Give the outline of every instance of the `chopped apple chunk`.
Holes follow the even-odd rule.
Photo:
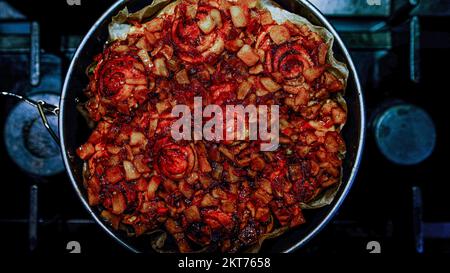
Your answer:
[[[163,58],[159,58],[154,61],[155,68],[154,73],[159,76],[166,77],[168,77],[169,76],[169,72],[166,66],[165,62]]]
[[[147,196],[150,200],[151,199],[155,198],[155,194],[161,182],[161,180],[159,177],[155,176],[153,176],[148,184],[147,191]]]
[[[206,15],[206,16],[199,20],[197,23],[199,27],[203,33],[207,34],[211,33],[214,29],[215,27],[215,23],[212,17],[208,15]]]
[[[121,192],[114,192],[112,198],[112,213],[113,213],[117,215],[121,214],[125,211],[126,207],[126,200],[124,196]]]
[[[120,167],[118,166],[110,168],[106,169],[105,180],[111,184],[114,184],[122,180],[123,178],[122,171]]]
[[[175,76],[178,83],[183,85],[185,84],[189,84],[190,82],[186,69],[182,69]]]
[[[246,81],[243,81],[239,86],[237,95],[237,99],[239,99],[241,100],[245,98],[250,90],[252,86],[250,82]]]
[[[140,173],[137,171],[132,163],[133,162],[127,161],[123,161],[123,164],[125,172],[125,176],[128,181],[133,180],[134,180],[140,177]]]
[[[259,64],[249,69],[249,73],[255,75],[260,73],[264,71],[263,65],[261,64]]]
[[[260,80],[261,83],[264,87],[266,89],[270,92],[275,92],[279,90],[282,87],[270,78],[268,77],[262,77]]]
[[[264,11],[260,16],[260,21],[261,25],[269,25],[273,23],[273,20],[270,12],[268,11]]]
[[[186,219],[189,223],[196,222],[200,221],[201,219],[200,213],[198,207],[194,205],[188,208],[184,211],[184,216],[185,214]]]
[[[222,27],[222,17],[220,11],[216,9],[212,9],[210,12],[210,15],[214,21],[216,25],[216,26],[221,27]]]
[[[146,140],[145,135],[143,133],[134,131],[131,133],[130,140],[130,145],[134,146],[135,145],[141,145],[145,144]]]
[[[243,8],[239,6],[231,6],[230,9],[231,18],[233,23],[235,27],[239,28],[244,27],[246,27],[248,22],[247,23],[247,18],[246,16]]]
[[[197,5],[191,4],[193,5],[188,5],[186,8],[186,14],[189,18],[193,19],[195,18],[197,13],[198,7]]]
[[[238,57],[248,66],[252,66],[256,64],[259,60],[259,55],[254,52],[252,48],[248,45],[244,45],[239,51],[237,54]]]
[[[272,26],[269,31],[269,34],[274,43],[278,45],[282,44],[289,40],[291,36],[290,35],[289,31],[286,27],[278,25],[274,26]]]

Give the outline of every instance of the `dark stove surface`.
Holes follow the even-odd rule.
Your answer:
[[[311,1],[329,17],[349,47],[360,75],[363,86],[369,122],[365,151],[359,174],[350,193],[333,222],[297,253],[306,254],[367,253],[372,241],[381,246],[381,251],[387,253],[450,253],[450,208],[448,204],[450,188],[446,174],[447,156],[450,152],[450,128],[448,120],[448,104],[444,98],[449,70],[440,68],[450,62],[450,3],[446,1],[423,1],[414,7],[414,1],[390,0],[341,0],[337,1],[315,0]],[[121,254],[126,252],[94,223],[79,201],[55,154],[52,139],[43,135],[43,126],[35,122],[38,113],[11,98],[0,97],[0,121],[1,135],[0,154],[2,178],[2,197],[0,201],[0,239],[2,252],[19,254],[31,252],[44,253],[68,253],[73,246],[80,246],[83,253],[100,253]],[[66,1],[51,1],[51,9],[41,1],[0,1],[0,70],[1,90],[34,97],[49,96],[57,100],[68,63],[81,38],[95,21],[114,1]],[[409,143],[408,149],[429,149],[428,153],[412,165],[397,165],[385,157],[379,134],[386,136],[386,128],[376,122],[394,106],[411,105],[428,115],[431,122],[414,134],[401,136],[406,139],[392,148],[397,153]],[[416,137],[421,137],[433,145],[424,147]],[[416,120],[413,112],[407,112],[411,119]]]

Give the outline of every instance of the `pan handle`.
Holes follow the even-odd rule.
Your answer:
[[[57,116],[58,118],[59,114],[59,107],[48,103],[42,100],[36,101],[24,96],[8,92],[3,92],[3,90],[0,94],[3,96],[6,96],[13,97],[27,103],[32,106],[36,108],[38,111],[44,126],[48,131],[51,136],[58,145],[60,144],[60,139],[51,127],[49,123],[47,118],[47,114],[51,114]]]

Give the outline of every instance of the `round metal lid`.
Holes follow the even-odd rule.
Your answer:
[[[404,165],[412,165],[420,163],[429,157],[432,153],[434,149],[436,141],[436,133],[435,126],[430,116],[422,109],[410,104],[399,104],[390,107],[383,111],[376,119],[374,123],[375,140],[380,151],[391,161],[397,164]]]

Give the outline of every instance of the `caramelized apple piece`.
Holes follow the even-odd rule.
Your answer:
[[[156,75],[164,77],[168,77],[169,76],[169,72],[166,66],[165,61],[163,58],[157,58],[159,59],[155,59],[154,63],[155,67],[154,72]]]
[[[244,45],[239,51],[237,54],[238,57],[248,66],[252,66],[256,64],[259,60],[259,55],[255,53],[253,49],[248,45]]]
[[[340,107],[335,107],[337,108],[333,108],[332,113],[332,118],[334,123],[338,125],[341,125],[345,123],[347,118],[347,114],[345,110],[344,110]]]
[[[95,206],[99,204],[101,202],[99,193],[90,187],[87,188],[88,202],[90,206]]]
[[[194,19],[196,17],[198,8],[198,5],[194,4],[193,4],[186,6],[186,13],[187,17],[192,18],[190,19]]]
[[[208,34],[212,32],[214,30],[215,26],[215,22],[211,16],[209,15],[207,15],[205,16],[197,22],[197,23],[199,27],[203,33]]]
[[[269,77],[264,77],[260,78],[260,80],[261,84],[270,92],[275,92],[281,89],[281,86],[274,81]]]
[[[218,200],[217,200],[209,194],[206,194],[203,198],[201,202],[201,207],[205,207],[216,206],[219,204]]]
[[[263,65],[261,64],[259,64],[255,66],[250,68],[249,71],[249,73],[255,75],[260,73],[264,71]]]
[[[123,213],[125,211],[126,207],[126,200],[124,196],[121,192],[116,191],[114,192],[113,192],[111,200],[112,204],[112,213],[119,215]]]
[[[224,51],[225,45],[224,41],[221,37],[217,38],[214,44],[213,44],[209,50],[205,51],[202,55],[206,57],[212,53],[218,55],[219,55]]]
[[[237,52],[244,44],[244,43],[242,39],[234,39],[236,40],[228,41],[225,44],[225,48],[230,51],[235,52]]]
[[[272,40],[275,44],[280,45],[288,41],[291,37],[288,29],[285,27],[281,25],[274,25],[276,26],[272,26],[269,31],[269,34]]]
[[[248,22],[247,21],[247,17],[243,8],[239,6],[231,6],[230,9],[231,18],[233,23],[235,27],[239,28],[244,27],[246,27]]]
[[[156,176],[152,176],[148,184],[147,191],[147,196],[150,200],[151,199],[155,198],[156,194],[155,194],[161,182],[161,180],[160,178]]]
[[[221,27],[222,27],[222,17],[220,11],[217,9],[212,9],[210,12],[210,16],[211,16],[216,26]]]
[[[142,155],[137,155],[133,161],[133,164],[138,172],[141,173],[149,173],[151,170],[148,165],[144,162],[144,156]]]
[[[168,45],[165,45],[161,48],[160,53],[164,55],[164,57],[168,60],[166,61],[170,61],[172,59],[174,52],[173,48],[172,47]]]
[[[268,11],[263,11],[260,16],[260,21],[261,25],[269,25],[273,23],[274,22],[272,18],[271,13]]]
[[[186,209],[185,208],[184,214],[188,223],[197,222],[201,221],[201,218],[199,210],[197,206],[194,205],[190,207]]]
[[[120,217],[117,216],[106,210],[103,210],[101,213],[101,217],[106,221],[110,223],[113,228],[113,229],[117,230],[119,227],[120,221]]]
[[[94,154],[95,150],[93,145],[89,142],[87,142],[77,149],[77,154],[82,160],[86,160],[88,159]]]
[[[138,145],[140,146],[146,143],[147,141],[145,135],[141,132],[134,131],[131,133],[130,140],[130,145],[135,146],[133,145]]]
[[[114,167],[110,168],[109,167],[106,171],[105,176],[105,180],[109,182],[110,184],[114,184],[122,180],[123,178],[123,172],[121,167],[117,166]]]
[[[157,103],[156,104],[156,108],[158,113],[161,114],[166,111],[166,110],[170,108],[171,105],[170,104],[168,101],[162,101]]]
[[[240,4],[249,8],[250,9],[255,8],[257,6],[258,0],[238,0],[240,1],[236,1]]]
[[[252,86],[248,81],[245,81],[241,83],[238,88],[237,99],[239,99],[241,100],[245,98],[250,90]]]
[[[129,161],[123,161],[123,165],[125,172],[125,176],[126,180],[131,181],[131,180],[135,180],[140,177],[140,173],[136,170],[133,164]]]
[[[186,69],[183,69],[178,72],[177,72],[175,76],[176,80],[178,83],[183,85],[186,84],[190,84],[190,82]]]

